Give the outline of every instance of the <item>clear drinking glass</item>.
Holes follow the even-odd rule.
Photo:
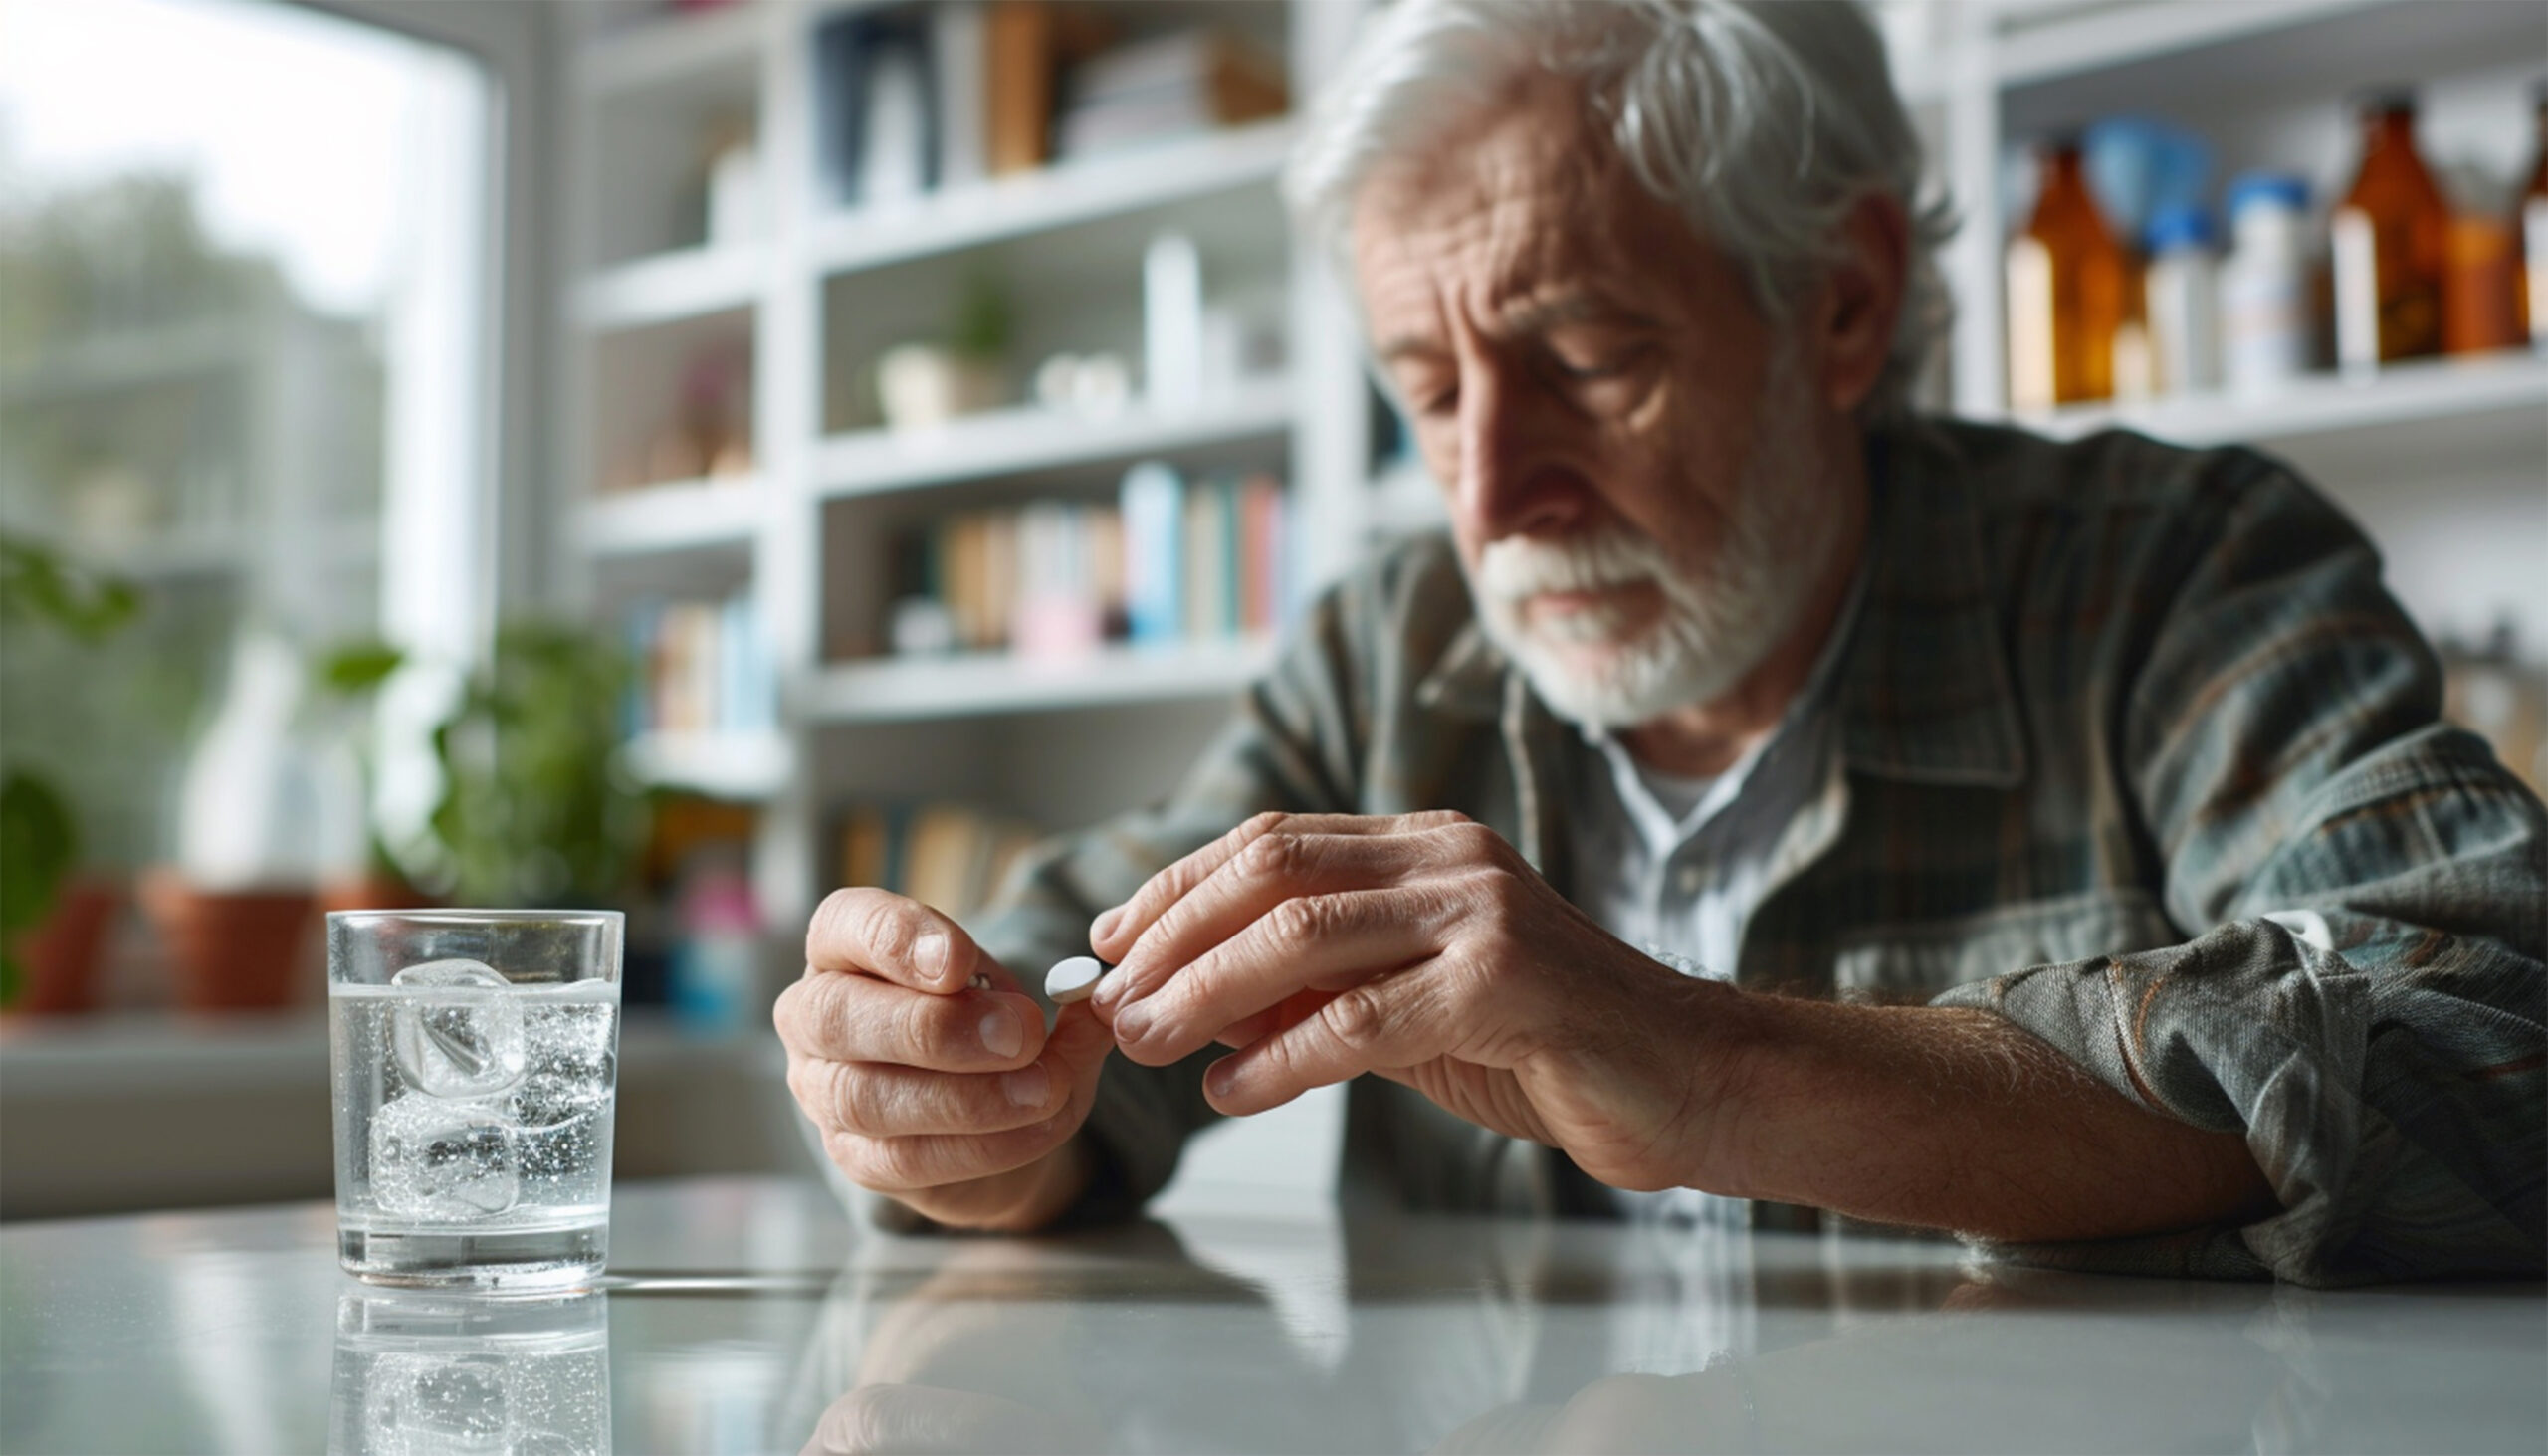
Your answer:
[[[401,1292],[347,1294],[339,1300],[331,1385],[330,1456],[419,1456],[423,1453],[481,1453],[488,1456],[603,1456],[612,1449],[606,1295],[596,1292],[546,1298],[492,1300],[459,1294]]]
[[[623,927],[617,911],[345,911],[328,916],[329,1004],[340,1261],[347,1272],[376,1283],[512,1292],[550,1291],[583,1285],[601,1272],[606,1259]]]

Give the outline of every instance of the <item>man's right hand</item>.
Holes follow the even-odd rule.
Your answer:
[[[1040,1005],[950,919],[910,899],[871,889],[844,889],[827,896],[808,926],[805,975],[779,996],[772,1018],[789,1056],[788,1085],[821,1134],[825,1151],[850,1179],[948,1225],[1018,1232],[1042,1227],[1067,1210],[1085,1188],[1090,1170],[1074,1137],[1089,1111],[1112,1037],[1085,1002],[1065,1007],[1048,1036]],[[979,972],[991,989],[970,985]]]

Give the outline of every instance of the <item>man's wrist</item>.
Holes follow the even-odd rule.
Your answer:
[[[1684,1060],[1690,1082],[1684,1103],[1694,1124],[1683,1143],[1691,1154],[1683,1185],[1731,1197],[1777,1196],[1759,1187],[1764,1168],[1763,1131],[1776,1120],[1773,1090],[1779,1083],[1768,1064],[1776,1055],[1783,998],[1739,989],[1726,981],[1696,980],[1687,983],[1686,1022],[1692,1028],[1685,1046],[1694,1050]]]

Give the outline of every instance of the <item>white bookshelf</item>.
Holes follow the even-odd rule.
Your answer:
[[[634,778],[651,787],[688,790],[724,800],[747,802],[765,799],[782,788],[792,765],[794,747],[786,735],[774,732],[644,733],[629,741],[622,750],[625,765]]]
[[[1122,649],[1047,667],[1000,657],[830,662],[822,643],[878,639],[873,621],[843,638],[843,596],[871,590],[880,533],[955,500],[933,493],[1010,489],[1143,458],[1267,447],[1288,463],[1305,553],[1323,578],[1357,558],[1374,529],[1418,529],[1437,518],[1418,474],[1371,487],[1367,393],[1349,313],[1302,249],[1285,266],[1288,370],[1172,416],[1133,405],[1104,418],[1011,407],[921,434],[825,430],[831,294],[851,287],[860,306],[948,283],[972,258],[1068,259],[1028,285],[1061,290],[1157,220],[1224,219],[1272,203],[1295,123],[1283,120],[931,195],[888,210],[837,212],[813,189],[810,36],[838,3],[757,0],[734,9],[618,27],[578,51],[572,92],[588,144],[655,103],[675,111],[747,88],[773,198],[767,234],[742,246],[687,248],[575,270],[568,309],[584,383],[561,478],[579,493],[594,479],[593,356],[629,340],[747,328],[754,367],[756,474],[749,490],[679,483],[571,506],[574,567],[591,580],[693,554],[743,558],[781,658],[783,754],[727,778],[768,803],[755,880],[775,925],[798,923],[827,878],[825,816],[862,789],[860,736],[1229,695],[1266,661],[1266,643],[1204,644],[1158,657]],[[2111,113],[2118,102],[2219,135],[2217,178],[2268,159],[2311,175],[2324,193],[2351,164],[2343,98],[2361,85],[2401,78],[2426,87],[2450,155],[2474,145],[2502,173],[2528,143],[2523,85],[2548,64],[2536,6],[2442,6],[2413,0],[1893,0],[1878,7],[1938,173],[1966,221],[1944,264],[1959,306],[1948,394],[1961,414],[2007,419],[2002,395],[2000,179],[2010,148],[2043,129]],[[2519,483],[2548,484],[2548,362],[2525,357],[2418,364],[2363,379],[2311,378],[2270,399],[2179,398],[2078,409],[2015,421],[2065,438],[2116,425],[2191,445],[2249,440],[2290,455],[2344,500],[2361,499],[2412,459],[2424,501],[2471,537],[2498,543],[2533,527]],[[2409,603],[2432,621],[2455,621],[2505,592],[2533,645],[2548,640],[2548,587],[2430,568],[2409,572],[2445,596]],[[1341,53],[1361,0],[1285,0],[1296,107]],[[1110,748],[1174,771],[1193,744],[1136,730]],[[693,771],[726,747],[707,742],[675,756]],[[2432,553],[2430,531],[2383,549]],[[613,258],[587,234],[575,259]],[[1015,776],[1015,765],[984,765],[983,782]]]
[[[2469,432],[2495,417],[2512,417],[2548,429],[2548,356],[2501,354],[2415,360],[2361,375],[2333,373],[2306,377],[2270,393],[2253,396],[2210,393],[2012,414],[2010,422],[2058,438],[2078,438],[2108,428],[2128,429],[2175,443],[2197,446],[2248,443],[2269,445],[2367,429],[2409,434],[2445,457]]]
[[[750,0],[725,11],[614,20],[573,47],[569,175],[580,229],[567,245],[572,413],[561,457],[569,571],[600,602],[687,582],[722,591],[746,571],[781,665],[781,728],[760,741],[651,737],[629,744],[624,761],[641,780],[763,803],[754,883],[778,940],[829,885],[830,817],[849,799],[902,787],[859,735],[1230,696],[1261,669],[1272,649],[1263,639],[1197,643],[1159,653],[1112,646],[1082,660],[1040,664],[999,656],[830,661],[844,619],[873,611],[881,531],[952,510],[952,491],[1087,493],[1138,459],[1289,467],[1301,554],[1319,571],[1352,559],[1363,533],[1364,383],[1354,370],[1316,367],[1352,348],[1343,310],[1302,283],[1268,221],[1294,125],[1279,119],[929,194],[895,206],[847,211],[827,205],[814,185],[812,39],[822,22],[854,6],[831,0]],[[1210,288],[1216,230],[1257,233],[1243,261],[1286,306],[1287,369],[1234,382],[1175,412],[1153,408],[1140,394],[1106,413],[1009,406],[922,432],[824,428],[849,343],[825,336],[846,287],[857,326],[874,297],[901,308],[979,258],[1019,258],[1017,288],[1072,293],[1111,277],[1108,296],[1139,297],[1139,239],[1164,226],[1192,231],[1204,242]],[[594,496],[603,466],[630,453],[632,400],[674,387],[677,353],[718,337],[747,337],[753,371],[754,474],[746,483],[673,482]],[[628,255],[611,227],[631,210],[612,188],[668,196],[677,178],[630,176],[649,142],[677,167],[673,125],[747,103],[770,200],[767,232],[744,241]],[[1254,15],[1285,23],[1296,103],[1341,50],[1354,6],[1260,0]],[[1102,751],[1145,755],[1169,780],[1198,745],[1188,713],[1103,734]],[[875,642],[878,624],[866,619],[845,640]],[[983,764],[985,783],[1023,770]],[[1081,345],[1121,347],[1124,333]]]
[[[812,263],[826,273],[841,274],[877,268],[1270,184],[1278,174],[1294,133],[1290,123],[1278,120],[1144,148],[1131,154],[1062,162],[1041,170],[936,193],[867,217],[852,213],[829,213],[814,224],[808,241]]]
[[[761,4],[745,4],[715,10],[624,21],[584,42],[571,65],[576,87],[588,100],[689,83],[704,73],[758,65],[767,46],[768,10]]]
[[[580,549],[596,557],[611,558],[707,549],[748,549],[752,544],[771,486],[756,475],[727,479],[664,483],[602,496],[578,503],[572,519]]]
[[[1259,637],[1168,648],[1108,647],[1085,657],[1046,660],[991,653],[891,660],[826,668],[807,687],[802,708],[809,721],[830,724],[882,723],[1103,708],[1168,699],[1230,695],[1248,685],[1271,659],[1272,644]]]
[[[737,244],[689,249],[661,254],[605,269],[585,281],[579,290],[578,311],[581,326],[596,333],[645,327],[757,305],[769,262],[762,247]]]
[[[968,416],[930,431],[858,431],[827,437],[818,447],[812,474],[816,491],[830,498],[882,494],[1115,460],[1129,460],[1241,441],[1276,438],[1288,432],[1297,416],[1289,379],[1274,378],[1247,382],[1181,410],[1162,411],[1136,398],[1114,413],[1089,414],[1028,405]]]

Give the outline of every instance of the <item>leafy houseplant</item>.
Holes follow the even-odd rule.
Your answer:
[[[0,765],[0,1006],[34,1010],[76,1010],[88,1004],[97,950],[115,899],[103,888],[71,887],[82,854],[78,818],[55,781],[31,767]],[[139,592],[128,582],[85,572],[36,541],[0,531],[0,630],[17,633],[40,625],[86,645],[105,641],[131,620],[140,606]]]
[[[520,621],[499,630],[491,663],[470,677],[450,715],[432,730],[432,744],[445,786],[428,820],[428,841],[400,853],[411,880],[471,907],[605,903],[621,897],[630,882],[646,829],[645,798],[618,767],[621,705],[635,672],[619,646],[581,626]],[[396,648],[360,642],[335,651],[321,669],[326,682],[344,694],[369,694],[404,663]]]

